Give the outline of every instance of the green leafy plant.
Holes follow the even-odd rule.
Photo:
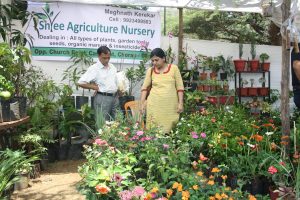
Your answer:
[[[262,55],[261,53],[259,57],[261,62],[264,63],[265,63],[265,61],[269,59],[269,55],[266,53],[262,53]]]
[[[30,157],[25,155],[24,151],[13,151],[9,149],[0,152],[0,180],[0,198],[4,197],[4,191],[10,189],[13,185],[15,183],[19,180],[19,175],[17,172],[21,170],[25,167],[23,166],[28,166],[34,161],[39,159],[35,156]]]
[[[255,60],[256,56],[256,47],[255,43],[251,42],[250,48],[250,52],[252,57],[252,60]]]

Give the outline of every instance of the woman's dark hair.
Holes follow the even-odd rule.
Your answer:
[[[160,58],[166,58],[166,54],[165,54],[164,50],[163,50],[160,48],[156,48],[152,50],[150,54],[150,58],[153,58],[151,57],[156,56]]]
[[[110,49],[106,46],[102,46],[98,48],[97,53],[99,56],[101,53],[106,54],[111,53]]]

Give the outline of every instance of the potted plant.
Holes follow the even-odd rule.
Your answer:
[[[270,67],[270,62],[265,62],[269,59],[269,55],[267,53],[263,53],[259,56],[261,63],[261,67],[262,71],[269,71]]]
[[[258,71],[259,69],[259,60],[256,59],[256,46],[254,42],[251,42],[250,48],[250,52],[251,54],[252,60],[249,61],[250,65],[250,70],[253,71]]]
[[[227,80],[227,77],[231,78],[233,76],[234,72],[234,67],[232,59],[232,57],[227,57],[226,61],[225,59],[222,55],[220,56],[219,57],[221,65],[220,67],[222,71],[222,73],[220,73],[220,79],[223,80]]]
[[[210,61],[209,66],[211,70],[210,77],[212,79],[216,79],[218,74],[219,69],[220,71],[221,65],[221,61],[220,57],[212,57]]]
[[[251,96],[257,96],[258,94],[258,88],[254,87],[253,88],[255,80],[252,78],[250,80],[251,86],[252,87],[248,88],[248,95]]]
[[[266,79],[264,77],[260,77],[262,78],[259,78],[259,81],[262,85],[262,87],[258,89],[258,92],[260,96],[267,96],[269,93],[269,89],[270,88],[266,87],[265,86]]]
[[[14,87],[11,81],[7,80],[6,79],[4,76],[0,75],[0,99],[1,103],[0,118],[0,122],[4,121],[5,122],[10,121],[10,109],[11,97],[14,91]]]
[[[246,60],[242,59],[243,53],[243,44],[241,43],[239,43],[239,59],[234,60],[235,70],[236,72],[240,72],[245,71]]]
[[[248,84],[248,81],[246,79],[242,79],[241,82],[241,88],[238,88],[239,94],[239,96],[248,96],[248,88],[244,87]]]
[[[200,54],[199,53],[197,57],[196,55],[197,62],[197,66],[200,63],[199,69],[200,67],[202,70],[202,72],[200,72],[200,80],[206,80],[207,78],[207,73],[205,71],[207,70],[208,66],[208,65],[207,61],[208,57]]]

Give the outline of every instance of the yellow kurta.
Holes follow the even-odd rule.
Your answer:
[[[179,69],[176,65],[169,65],[167,71],[163,73],[159,73],[155,68],[152,72],[152,85],[150,93],[147,100],[147,113],[146,126],[149,130],[153,125],[160,126],[165,133],[170,132],[179,119],[179,114],[177,113],[178,99],[177,92],[183,92],[184,88],[183,83]],[[151,68],[147,70],[147,71],[142,90],[146,90],[151,84]]]

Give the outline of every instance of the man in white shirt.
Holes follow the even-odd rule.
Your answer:
[[[95,90],[96,93],[94,101],[94,105],[96,118],[97,121],[97,116],[101,111],[104,116],[105,120],[109,120],[114,119],[116,110],[118,107],[118,101],[117,92],[118,88],[117,79],[117,69],[113,64],[109,63],[111,52],[109,48],[105,46],[100,46],[97,51],[99,61],[93,65],[89,67],[79,80],[77,85],[83,88]]]

